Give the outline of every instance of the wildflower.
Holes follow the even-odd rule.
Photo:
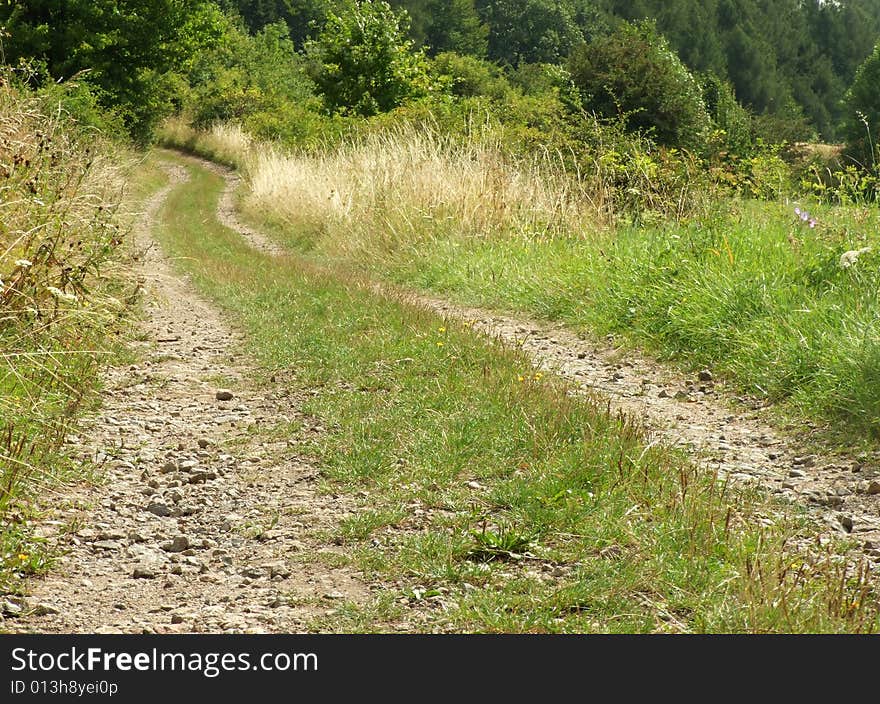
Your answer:
[[[795,214],[802,222],[807,223],[810,228],[813,229],[818,225],[818,221],[810,215],[808,211],[804,210],[799,207],[795,207],[794,212]]]
[[[538,372],[534,375],[534,379],[540,381],[543,377],[543,373],[539,372]]]
[[[523,382],[525,381],[525,377],[523,375],[519,375],[518,377],[518,381],[522,383]]]
[[[51,286],[47,286],[46,290],[59,300],[76,301],[78,297],[74,294],[65,292],[55,287]]]
[[[444,345],[445,344],[441,341],[437,341],[436,344],[436,345],[438,348],[442,348]]]
[[[14,262],[17,267],[26,268],[33,266],[32,262],[26,259],[19,259]]]
[[[28,560],[29,559],[29,555],[25,553],[19,553],[18,556],[19,561],[24,562]]]
[[[446,332],[446,328],[444,327],[440,327],[438,330],[438,332],[442,334]]]
[[[839,266],[844,269],[848,269],[857,263],[859,258],[864,254],[869,253],[872,249],[870,246],[856,250],[851,250],[842,254],[839,261]]]

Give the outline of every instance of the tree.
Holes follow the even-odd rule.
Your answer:
[[[336,0],[220,0],[220,5],[228,10],[233,10],[239,13],[252,34],[256,34],[268,25],[282,22],[287,26],[290,37],[298,48],[303,46],[306,41],[316,35],[330,11],[334,10],[340,3]]]
[[[0,3],[0,24],[7,35],[3,50],[9,63],[35,59],[44,69],[43,79],[62,81],[79,75],[98,88],[104,105],[117,111],[134,137],[141,140],[148,139],[156,122],[174,109],[176,71],[187,63],[200,47],[212,44],[221,35],[222,15],[217,6],[206,0],[32,0],[26,3]]]
[[[462,55],[452,52],[446,52],[438,55],[434,58],[433,67],[438,74],[445,77],[451,94],[458,97],[468,97],[485,96],[498,100],[505,98],[511,92],[511,87],[503,72],[497,65],[473,56]]]
[[[217,121],[234,121],[242,125],[251,133],[263,138],[281,139],[289,143],[301,144],[309,138],[311,129],[320,109],[320,101],[315,97],[314,86],[305,71],[305,59],[296,51],[285,24],[280,22],[267,25],[254,35],[249,35],[243,26],[230,20],[223,40],[214,50],[202,52],[189,71],[191,94],[186,110],[195,127],[204,128]]]
[[[488,46],[488,28],[481,19],[475,8],[473,0],[392,0],[390,4],[394,7],[406,9],[411,20],[409,35],[418,47],[424,47],[430,56],[450,51],[485,59]]]
[[[698,149],[703,146],[710,122],[699,85],[663,37],[657,33],[655,25],[649,21],[635,24],[624,23],[610,35],[581,46],[570,56],[569,69],[574,84],[580,92],[584,108],[604,117],[624,119],[628,129],[650,133],[660,144]]]
[[[873,52],[860,66],[845,99],[846,110],[845,114],[844,135],[847,141],[847,152],[865,166],[876,167],[880,161],[880,150],[878,150],[878,136],[880,136],[880,92],[877,87],[880,86],[880,43],[877,43]]]
[[[746,154],[752,146],[752,132],[753,128],[751,116],[747,110],[741,106],[737,100],[732,86],[718,77],[714,74],[710,73],[702,76],[700,80],[705,104],[713,123],[713,127],[722,132],[723,136],[722,144],[726,150],[740,156]]]
[[[435,54],[450,51],[482,58],[487,55],[489,29],[481,20],[477,13],[472,0],[430,0],[427,4],[428,15],[432,18],[427,28],[426,40],[430,53]]]
[[[397,15],[386,1],[379,0],[348,0],[338,14],[331,11],[324,28],[315,40],[307,42],[306,53],[312,62],[314,80],[322,93],[328,110],[367,116],[390,110],[408,99],[426,95],[434,88],[429,74],[427,60],[422,52],[414,50],[412,41],[406,38],[408,18],[404,11]]]
[[[584,41],[584,32],[578,25],[574,6],[569,2],[554,2],[550,0],[477,0],[477,10],[489,28],[489,58],[515,67],[522,63],[557,63],[567,57],[573,47]]]

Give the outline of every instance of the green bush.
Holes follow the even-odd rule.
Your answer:
[[[465,56],[450,51],[437,55],[433,61],[433,68],[435,72],[448,87],[449,92],[453,95],[459,97],[467,97],[484,96],[499,100],[503,100],[509,93],[512,88],[500,68],[490,62],[471,56]]]
[[[733,88],[729,83],[710,73],[701,77],[702,96],[718,137],[717,142],[726,152],[741,155],[747,154],[753,146],[753,128],[751,114],[737,101]]]
[[[878,136],[880,136],[880,77],[880,43],[878,43],[873,52],[859,68],[845,99],[846,115],[844,127],[844,134],[847,144],[847,154],[865,167],[877,168],[880,163],[880,149],[878,149]]]
[[[509,82],[527,95],[536,95],[552,93],[568,87],[572,78],[568,71],[562,66],[556,64],[542,63],[523,63],[509,73]]]
[[[324,28],[315,40],[306,43],[306,52],[312,63],[312,75],[324,98],[328,111],[367,116],[390,110],[408,100],[425,96],[435,88],[429,73],[428,62],[423,53],[414,50],[412,41],[406,38],[409,21],[405,11],[397,15],[384,0],[348,0],[338,13],[331,11]]]
[[[622,24],[611,34],[584,45],[574,51],[568,65],[574,84],[580,92],[581,106],[601,117],[622,119],[629,130],[644,132],[663,145],[699,150],[703,147],[710,128],[710,121],[699,84],[662,36],[658,34],[653,23],[644,22],[636,24]]]
[[[224,41],[212,51],[203,52],[191,68],[189,78],[192,89],[186,108],[195,128],[204,129],[217,122],[231,121],[239,123],[256,136],[266,139],[277,139],[292,145],[302,145],[319,138],[326,120],[320,113],[321,101],[315,94],[315,87],[305,70],[305,60],[296,52],[285,25],[281,23],[268,25],[254,36],[249,36],[244,28],[227,19]]]

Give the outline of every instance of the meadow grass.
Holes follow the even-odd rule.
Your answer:
[[[39,96],[16,89],[5,75],[0,75],[0,591],[7,594],[19,591],[24,577],[46,570],[52,556],[31,528],[64,481],[82,481],[87,470],[64,443],[83,408],[93,401],[99,384],[98,368],[119,351],[118,339],[125,327],[127,280],[118,251],[124,239],[126,222],[118,211],[123,193],[122,159],[110,156],[111,149],[120,150],[95,136],[82,134],[59,109],[49,110]]]
[[[835,545],[815,546],[815,526],[795,507],[784,510],[756,493],[734,490],[671,449],[650,441],[630,418],[607,413],[602,402],[574,395],[562,382],[534,371],[524,355],[488,341],[465,326],[375,292],[368,284],[297,255],[274,258],[249,248],[241,236],[217,223],[215,210],[223,179],[181,158],[192,179],[171,193],[156,234],[176,265],[246,333],[247,347],[259,364],[264,383],[285,384],[302,412],[318,419],[324,434],[302,434],[299,422],[260,429],[273,437],[287,434],[319,462],[325,482],[361,503],[355,514],[339,523],[335,541],[377,586],[373,603],[347,604],[314,625],[324,630],[392,630],[403,618],[420,631],[639,632],[651,631],[740,632],[859,631],[877,628],[876,598],[866,576],[845,565]]]
[[[401,131],[351,143],[330,153],[285,153],[255,144],[226,161],[237,165],[248,175],[249,189],[241,195],[242,210],[254,221],[273,230],[279,241],[319,259],[342,261],[380,278],[442,294],[459,302],[527,312],[602,334],[610,333],[691,369],[708,366],[754,397],[777,404],[788,414],[824,426],[847,445],[875,441],[880,435],[880,359],[877,292],[880,288],[880,214],[875,206],[835,208],[802,202],[719,199],[677,221],[644,213],[637,225],[609,210],[604,192],[613,187],[599,167],[573,177],[547,160],[513,161],[481,144],[451,144],[438,137]],[[228,139],[227,157],[243,139],[229,126],[208,135],[189,137],[190,148]],[[871,248],[849,267],[841,265],[844,253]],[[814,211],[815,227],[797,217],[796,206]]]

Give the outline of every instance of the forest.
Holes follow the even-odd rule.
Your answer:
[[[6,0],[0,9],[0,632],[310,632],[874,632],[880,629],[880,208],[880,3],[876,0],[393,0]]]
[[[221,110],[236,113],[235,93],[256,92],[259,100],[294,100],[308,93],[329,113],[385,112],[406,100],[425,96],[431,79],[452,78],[434,91],[454,96],[499,98],[503,87],[534,95],[554,88],[571,99],[569,87],[581,91],[579,106],[609,119],[633,109],[621,93],[606,97],[590,93],[602,75],[585,76],[576,69],[585,48],[614,36],[626,23],[649,21],[658,41],[662,38],[701,85],[707,109],[713,110],[718,89],[748,112],[752,134],[770,142],[818,141],[838,142],[859,132],[852,110],[868,114],[870,105],[852,105],[851,88],[858,69],[871,53],[880,31],[880,7],[869,0],[853,0],[847,3],[743,0],[615,2],[611,0],[504,0],[392,1],[396,19],[385,18],[400,34],[383,40],[409,54],[409,72],[420,70],[427,76],[411,76],[374,108],[341,103],[323,87],[314,62],[329,13],[344,12],[346,3],[327,0],[222,0],[218,3],[190,0],[119,3],[37,0],[25,3],[5,3],[0,10],[5,61],[11,65],[27,62],[33,84],[82,78],[103,108],[111,108],[137,138],[147,139],[159,119],[181,109],[188,93],[197,104],[209,71],[222,71],[230,92]],[[261,66],[262,75],[235,76],[230,64],[246,60]],[[277,126],[277,135],[296,128]],[[380,72],[370,80],[382,81]]]

